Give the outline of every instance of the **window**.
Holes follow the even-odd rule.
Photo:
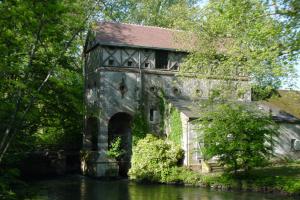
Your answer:
[[[109,66],[113,66],[114,64],[114,60],[113,59],[109,59],[108,64]]]
[[[156,64],[155,68],[160,69],[167,69],[168,61],[168,51],[159,50],[155,52],[155,57],[156,63],[154,64]]]
[[[291,151],[294,151],[296,149],[294,148],[296,139],[291,139]]]
[[[154,109],[152,107],[150,110],[150,117],[149,118],[152,123],[154,120]]]
[[[153,86],[149,88],[151,89],[150,90],[151,92],[155,92],[155,87]]]
[[[173,70],[178,71],[179,69],[179,68],[178,64],[175,64],[172,69]]]
[[[180,92],[178,88],[174,87],[173,90],[173,94],[175,95],[179,95]]]
[[[132,66],[133,62],[129,60],[127,63],[127,66],[130,67]]]
[[[145,68],[149,68],[150,64],[149,62],[145,62]]]

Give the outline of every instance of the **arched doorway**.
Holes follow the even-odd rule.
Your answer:
[[[112,116],[110,120],[109,119],[108,130],[108,141],[109,147],[116,138],[119,137],[121,138],[121,149],[125,151],[125,152],[121,157],[117,159],[119,166],[119,175],[122,176],[127,176],[128,171],[130,167],[130,162],[132,151],[132,144],[131,125],[132,119],[131,115],[128,114],[124,112],[119,112]]]
[[[98,130],[98,119],[95,117],[88,117],[86,120],[86,125],[85,136],[84,143],[85,147],[91,150],[97,150]]]

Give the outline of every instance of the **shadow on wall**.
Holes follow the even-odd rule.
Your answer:
[[[84,142],[85,148],[93,150],[97,150],[98,126],[98,119],[95,117],[88,117],[86,121],[86,132],[84,140],[85,140]]]

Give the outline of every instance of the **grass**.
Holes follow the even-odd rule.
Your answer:
[[[191,171],[185,168],[179,168],[171,173],[169,173],[168,177],[164,183],[181,183],[187,185],[191,185],[228,190],[258,191],[263,192],[277,192],[292,195],[300,195],[300,163],[286,163],[284,164],[276,165],[271,167],[259,168],[253,170],[246,175],[241,173],[236,175],[219,173],[203,174]]]

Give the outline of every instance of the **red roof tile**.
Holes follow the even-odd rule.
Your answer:
[[[179,43],[175,39],[175,33],[179,31],[164,28],[148,26],[110,22],[99,22],[95,29],[97,42],[103,44],[123,46],[144,47],[148,48],[169,49],[178,49],[182,48]]]

